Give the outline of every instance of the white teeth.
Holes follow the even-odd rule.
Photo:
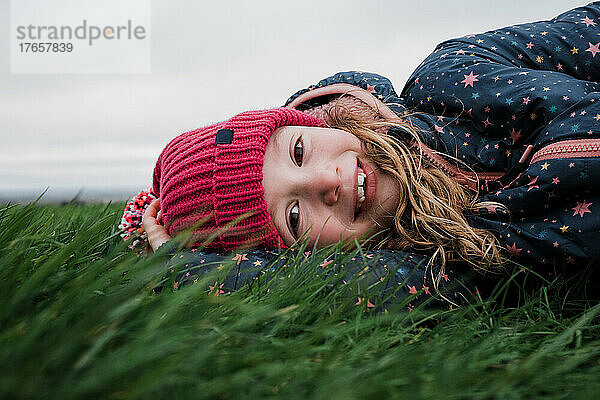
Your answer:
[[[358,185],[361,186],[363,185],[366,177],[367,176],[359,172],[358,176],[357,180],[358,178]]]
[[[358,183],[357,204],[357,208],[359,208],[362,203],[365,199],[365,187],[364,187],[366,180],[366,175],[363,170],[359,167],[358,170],[358,175],[357,179]]]

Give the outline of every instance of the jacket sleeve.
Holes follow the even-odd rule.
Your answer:
[[[409,108],[438,116],[439,120],[433,120],[440,135],[452,135],[455,124],[467,128],[456,141],[460,158],[468,160],[468,155],[462,158],[460,146],[470,146],[476,149],[471,165],[482,170],[504,171],[518,162],[529,145],[545,135],[544,127],[558,115],[584,98],[588,93],[600,90],[600,54],[599,26],[600,22],[600,1],[567,11],[550,20],[515,25],[444,41],[416,68],[400,94]]]
[[[269,250],[255,249],[225,254],[195,250],[178,251],[168,250],[173,254],[169,262],[167,274],[155,291],[160,292],[169,281],[175,291],[189,284],[205,284],[208,279],[207,291],[216,296],[225,294],[244,288],[251,290],[253,285],[262,285],[275,279],[274,284],[282,277],[307,271],[328,280],[329,285],[345,285],[348,300],[357,306],[384,311],[393,306],[399,306],[410,310],[424,302],[427,306],[452,308],[480,296],[472,282],[453,268],[440,273],[436,265],[427,268],[425,256],[394,250],[378,250],[361,253],[332,252],[320,249],[317,253],[283,250]]]

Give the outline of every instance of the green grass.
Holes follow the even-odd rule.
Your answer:
[[[450,398],[471,399],[573,398],[592,399],[600,392],[600,306],[559,281],[518,292],[520,300],[508,306],[495,298],[456,310],[420,310],[377,314],[354,305],[355,297],[350,298],[343,288],[330,285],[301,262],[274,277],[271,283],[238,291],[232,295],[215,297],[206,293],[208,279],[179,290],[164,290],[158,295],[152,289],[164,274],[166,255],[137,258],[124,245],[116,231],[123,205],[71,205],[59,206],[0,206],[0,398],[14,399],[27,398],[61,399],[80,398],[205,398],[228,399],[268,397],[326,399]]]

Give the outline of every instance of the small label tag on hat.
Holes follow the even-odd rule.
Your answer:
[[[221,144],[231,144],[233,140],[233,138],[234,130],[230,129],[219,129],[217,132],[215,139],[215,143],[216,145]]]

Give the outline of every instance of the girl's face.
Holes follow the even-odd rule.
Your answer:
[[[310,228],[309,245],[314,245],[318,237],[318,246],[324,246],[338,242],[342,238],[357,238],[366,233],[371,234],[392,225],[395,211],[398,205],[398,188],[394,179],[376,168],[373,162],[366,158],[361,148],[360,140],[348,132],[338,129],[300,126],[283,126],[274,131],[265,151],[263,171],[263,183],[268,211],[286,245],[290,246],[299,237]]]

